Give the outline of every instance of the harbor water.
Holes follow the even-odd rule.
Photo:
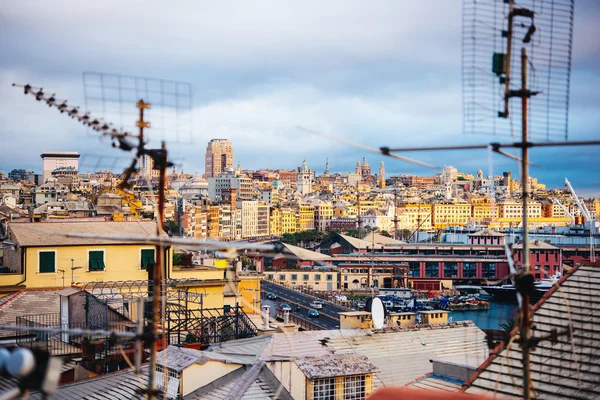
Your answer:
[[[480,329],[502,329],[501,324],[511,319],[516,319],[518,315],[518,306],[514,303],[509,303],[489,301],[489,310],[485,311],[452,311],[449,316],[453,322],[469,320],[473,321]]]

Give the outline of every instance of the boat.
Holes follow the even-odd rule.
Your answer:
[[[505,301],[515,302],[517,301],[516,294],[516,286],[512,283],[507,285],[495,286],[482,286],[482,289],[498,301]],[[548,280],[535,281],[535,288],[534,292],[531,296],[531,300],[536,301],[538,300],[551,289],[553,285],[557,282],[561,275],[558,273]]]

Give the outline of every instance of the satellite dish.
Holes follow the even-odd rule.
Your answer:
[[[382,329],[384,325],[385,315],[385,308],[382,302],[379,298],[373,298],[371,305],[371,311],[373,324],[376,329]]]

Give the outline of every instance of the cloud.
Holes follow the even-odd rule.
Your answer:
[[[181,1],[174,4],[159,1],[45,2],[23,0],[0,5],[0,50],[4,56],[0,61],[0,138],[3,144],[0,163],[4,169],[20,167],[40,169],[39,154],[46,150],[77,150],[84,154],[105,154],[111,157],[127,156],[88,137],[85,128],[8,86],[13,82],[28,82],[42,86],[75,104],[84,104],[81,76],[82,71],[99,71],[189,81],[194,85],[193,145],[169,143],[174,158],[184,158],[184,170],[202,172],[206,144],[211,138],[222,137],[232,140],[236,159],[244,168],[295,168],[305,159],[314,167],[322,171],[327,157],[333,171],[352,171],[356,161],[366,155],[374,171],[383,159],[389,174],[406,172],[428,175],[434,171],[384,158],[296,130],[298,124],[374,147],[469,143],[482,143],[506,138],[461,135],[461,1],[438,0],[419,2],[378,1],[230,2]],[[576,6],[575,37],[570,120],[570,138],[598,137],[600,96],[595,88],[600,84],[597,34],[600,6],[593,1],[578,1]],[[552,153],[533,151],[534,163],[551,164],[551,168],[531,172],[553,185],[561,185],[562,167],[577,187],[600,186],[591,171],[597,169],[596,148],[580,148]],[[404,155],[435,164],[451,164],[468,173],[488,169],[487,152],[408,153]],[[515,162],[495,156],[493,169],[498,174],[504,169],[516,171]]]

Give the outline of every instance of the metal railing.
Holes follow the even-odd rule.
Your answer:
[[[305,330],[322,330],[325,329],[313,323],[290,313],[288,313],[288,321],[292,323]],[[277,310],[276,317],[279,319],[284,320],[284,310]]]

